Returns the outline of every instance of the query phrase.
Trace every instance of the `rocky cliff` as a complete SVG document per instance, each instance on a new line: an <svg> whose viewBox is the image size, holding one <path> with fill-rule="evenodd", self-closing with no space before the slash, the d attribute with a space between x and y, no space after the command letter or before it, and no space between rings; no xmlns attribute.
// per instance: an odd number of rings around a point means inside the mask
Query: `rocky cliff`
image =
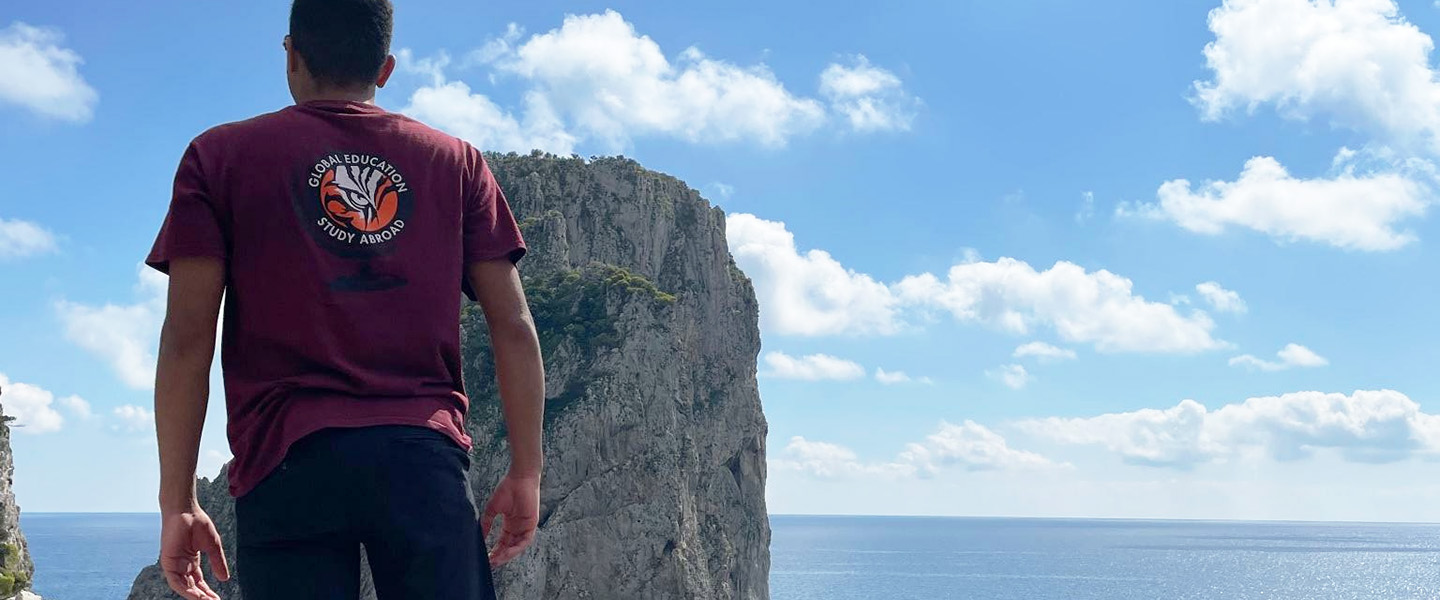
<svg viewBox="0 0 1440 600"><path fill-rule="evenodd" d="M0 404L0 598L33 597L25 593L30 589L34 570L25 538L19 527L19 511L12 485L14 468L10 439L11 435L9 423L12 419L4 415L3 404ZM0 390L0 399L4 391Z"/></svg>
<svg viewBox="0 0 1440 600"><path fill-rule="evenodd" d="M769 530L764 503L766 429L755 380L759 342L756 301L748 279L735 265L725 246L724 215L678 179L646 170L627 158L584 159L512 154L487 157L526 235L531 250L520 266L539 331L547 367L546 462L539 533L532 549L496 572L501 599L768 599ZM475 442L471 481L478 498L484 499L507 467L508 453L486 330L477 306L463 311L466 378L473 405L468 426ZM228 545L233 542L233 508L221 478L202 482L201 503L220 524ZM137 576L130 600L173 598L153 565ZM217 588L224 599L241 598L233 584Z"/></svg>

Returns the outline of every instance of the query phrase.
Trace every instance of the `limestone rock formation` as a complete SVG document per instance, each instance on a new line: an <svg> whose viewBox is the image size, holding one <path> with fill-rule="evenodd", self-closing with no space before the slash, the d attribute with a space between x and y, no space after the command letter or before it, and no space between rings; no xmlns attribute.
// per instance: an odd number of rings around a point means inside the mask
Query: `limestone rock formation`
<svg viewBox="0 0 1440 600"><path fill-rule="evenodd" d="M13 490L13 480L14 466L10 440L11 433L9 424L12 418L3 415L3 405L0 405L0 598L22 597L30 589L34 570L27 543L19 525L19 510ZM4 390L0 390L1 398Z"/></svg>
<svg viewBox="0 0 1440 600"><path fill-rule="evenodd" d="M759 341L756 300L748 278L736 267L726 247L723 213L678 179L646 170L628 158L562 158L538 154L487 156L531 246L520 266L540 334L547 367L546 460L539 533L533 548L495 573L502 599L768 599L769 529L764 502L766 428L755 379ZM488 339L478 306L468 306L463 313L466 378L473 408L467 426L475 440L471 481L481 502L505 472L508 455ZM220 525L228 545L233 543L233 507L222 478L202 482L201 503ZM153 565L138 576L130 600L173 598ZM226 599L241 598L232 583L216 589Z"/></svg>

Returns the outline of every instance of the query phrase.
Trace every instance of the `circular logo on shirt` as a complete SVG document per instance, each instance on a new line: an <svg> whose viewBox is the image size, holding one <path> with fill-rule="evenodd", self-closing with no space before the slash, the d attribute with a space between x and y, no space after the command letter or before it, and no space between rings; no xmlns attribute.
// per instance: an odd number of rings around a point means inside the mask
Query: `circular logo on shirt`
<svg viewBox="0 0 1440 600"><path fill-rule="evenodd" d="M323 239L326 246L345 255L370 254L402 235L406 225L405 218L410 212L410 191L405 177L395 166L382 157L370 154L336 152L324 155L308 168L305 178L305 189L296 200L297 207L308 220L312 233Z"/></svg>
<svg viewBox="0 0 1440 600"><path fill-rule="evenodd" d="M327 169L321 177L319 191L323 207L331 219L338 224L360 232L370 233L382 230L393 222L399 201L396 185L380 171L372 167L350 166L341 165Z"/></svg>

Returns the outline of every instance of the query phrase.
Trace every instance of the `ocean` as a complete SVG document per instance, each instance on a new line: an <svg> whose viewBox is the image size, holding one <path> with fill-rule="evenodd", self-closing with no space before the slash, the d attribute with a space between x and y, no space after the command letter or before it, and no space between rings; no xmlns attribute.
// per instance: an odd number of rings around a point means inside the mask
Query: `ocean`
<svg viewBox="0 0 1440 600"><path fill-rule="evenodd" d="M1310 600L1440 598L1440 525L1394 524L907 517L773 516L771 590L773 600L873 600L990 599L1121 600L1224 599ZM48 600L123 600L137 571L154 560L159 516L151 514L24 514L21 519L37 566L36 590Z"/></svg>

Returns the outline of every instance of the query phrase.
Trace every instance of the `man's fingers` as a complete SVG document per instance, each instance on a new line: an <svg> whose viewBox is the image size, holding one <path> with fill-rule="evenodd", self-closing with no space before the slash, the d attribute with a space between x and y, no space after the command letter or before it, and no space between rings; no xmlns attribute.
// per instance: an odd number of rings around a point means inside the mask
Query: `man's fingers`
<svg viewBox="0 0 1440 600"><path fill-rule="evenodd" d="M519 556L534 539L536 533L535 528L531 527L521 531L505 531L495 550L490 557L492 565L497 566L505 563Z"/></svg>
<svg viewBox="0 0 1440 600"><path fill-rule="evenodd" d="M227 581L230 576L228 565L221 540L212 522L205 533L201 550L209 557L212 571L217 579L221 581Z"/></svg>
<svg viewBox="0 0 1440 600"><path fill-rule="evenodd" d="M162 570L167 582L173 591L188 600L214 600L209 596L204 594L195 584L194 578L190 572L190 564L183 559L170 558L162 560Z"/></svg>
<svg viewBox="0 0 1440 600"><path fill-rule="evenodd" d="M486 505L482 514L481 520L482 534L482 538L488 541L493 522L500 512L497 507L497 502L496 498L492 498Z"/></svg>
<svg viewBox="0 0 1440 600"><path fill-rule="evenodd" d="M188 600L198 600L188 591L190 586L183 582L177 574L168 570L163 571L168 585L175 593L180 595Z"/></svg>

